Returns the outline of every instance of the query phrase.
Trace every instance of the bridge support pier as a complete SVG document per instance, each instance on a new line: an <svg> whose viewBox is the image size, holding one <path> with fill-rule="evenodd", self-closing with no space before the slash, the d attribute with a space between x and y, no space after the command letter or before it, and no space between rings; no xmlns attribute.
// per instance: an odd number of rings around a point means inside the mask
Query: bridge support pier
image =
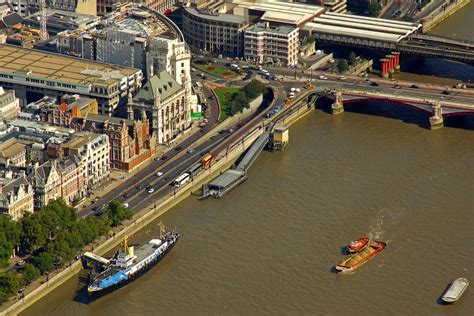
<svg viewBox="0 0 474 316"><path fill-rule="evenodd" d="M439 129L443 127L444 125L444 120L443 120L441 104L439 102L435 102L432 106L433 112L433 116L431 116L429 120L430 124L430 129L433 130Z"/></svg>
<svg viewBox="0 0 474 316"><path fill-rule="evenodd" d="M334 115L339 114L344 112L343 101L342 97L342 93L339 91L334 91L333 93L335 96L335 100L333 104L331 106L333 116Z"/></svg>

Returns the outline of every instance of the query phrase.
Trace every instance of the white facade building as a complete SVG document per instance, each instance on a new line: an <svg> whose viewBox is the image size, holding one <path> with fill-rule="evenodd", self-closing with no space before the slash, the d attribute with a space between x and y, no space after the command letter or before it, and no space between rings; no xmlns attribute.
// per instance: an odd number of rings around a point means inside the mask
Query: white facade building
<svg viewBox="0 0 474 316"><path fill-rule="evenodd" d="M83 175L84 181L89 188L93 188L100 182L110 175L110 159L109 140L107 135L103 134L86 133L73 139L64 144L64 150L67 155L76 155L81 161L83 168Z"/></svg>
<svg viewBox="0 0 474 316"><path fill-rule="evenodd" d="M15 95L15 90L6 91L0 86L0 120L6 121L11 120L17 117L21 110L19 104L19 99Z"/></svg>
<svg viewBox="0 0 474 316"><path fill-rule="evenodd" d="M252 26L245 30L244 36L245 58L259 63L263 63L270 62L288 66L296 65L298 60L299 40L298 38L299 32L298 28L286 26L270 26L269 23L260 23Z"/></svg>

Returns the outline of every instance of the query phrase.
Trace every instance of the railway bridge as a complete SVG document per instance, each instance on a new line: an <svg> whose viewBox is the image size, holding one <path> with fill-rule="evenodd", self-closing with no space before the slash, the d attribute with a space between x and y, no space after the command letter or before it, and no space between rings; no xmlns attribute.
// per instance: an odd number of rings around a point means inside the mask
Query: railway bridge
<svg viewBox="0 0 474 316"><path fill-rule="evenodd" d="M325 13L315 18L304 26L301 31L302 36L314 38L317 42L340 45L355 47L386 52L398 51L399 53L426 57L443 58L466 63L474 64L474 43L437 36L424 34L420 34L423 25L416 23L367 17L336 13Z"/></svg>
<svg viewBox="0 0 474 316"><path fill-rule="evenodd" d="M354 103L368 101L377 101L394 103L401 106L405 106L419 110L428 113L430 126L432 130L440 128L444 126L444 118L451 116L462 115L474 115L474 102L468 103L452 100L448 100L429 98L424 98L417 96L399 95L387 92L373 91L363 91L352 89L337 89L325 95L333 101L331 108L333 114L339 114L344 112L344 104Z"/></svg>

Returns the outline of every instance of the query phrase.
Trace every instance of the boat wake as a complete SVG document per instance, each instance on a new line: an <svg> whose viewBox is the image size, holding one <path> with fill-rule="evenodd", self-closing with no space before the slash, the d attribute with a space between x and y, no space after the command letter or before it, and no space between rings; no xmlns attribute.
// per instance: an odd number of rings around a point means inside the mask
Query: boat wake
<svg viewBox="0 0 474 316"><path fill-rule="evenodd" d="M381 214L376 218L374 219L372 224L368 233L368 238L369 236L370 240L380 240L383 235L384 232L382 228L384 221L384 216L385 215Z"/></svg>

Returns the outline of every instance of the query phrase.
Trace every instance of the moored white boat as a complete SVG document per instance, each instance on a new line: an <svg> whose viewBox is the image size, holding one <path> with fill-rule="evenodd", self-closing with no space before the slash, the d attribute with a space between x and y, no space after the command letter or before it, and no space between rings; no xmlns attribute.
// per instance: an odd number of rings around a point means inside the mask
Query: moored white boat
<svg viewBox="0 0 474 316"><path fill-rule="evenodd" d="M448 288L441 298L443 302L448 303L448 304L456 302L460 298L467 288L469 284L469 281L465 278L460 278L456 279Z"/></svg>

